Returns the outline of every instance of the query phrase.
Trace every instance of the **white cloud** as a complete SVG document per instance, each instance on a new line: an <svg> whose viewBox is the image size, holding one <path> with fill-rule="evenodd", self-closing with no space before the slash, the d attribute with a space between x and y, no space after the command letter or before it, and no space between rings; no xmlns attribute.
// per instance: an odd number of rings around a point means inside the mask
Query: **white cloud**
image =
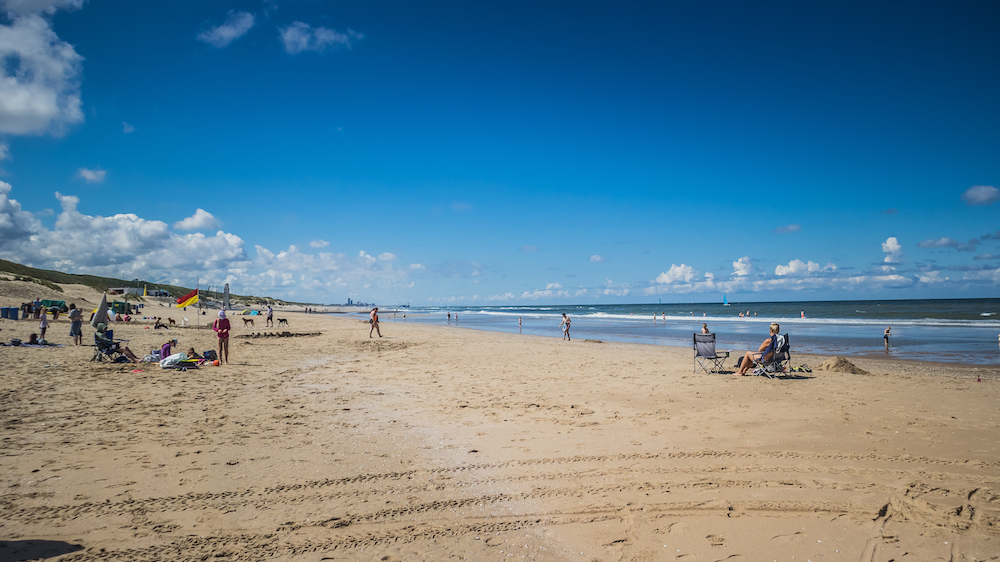
<svg viewBox="0 0 1000 562"><path fill-rule="evenodd" d="M8 143L4 141L0 141L0 161L2 161L10 159L9 147Z"/></svg>
<svg viewBox="0 0 1000 562"><path fill-rule="evenodd" d="M51 14L59 8L73 8L82 6L82 1L47 2L22 0L14 1L9 0L3 3L12 25L0 25L0 59L4 64L0 71L0 133L19 135L49 133L61 136L67 126L83 121L80 87L83 59L70 44L61 40L51 28L49 22L40 14Z"/></svg>
<svg viewBox="0 0 1000 562"><path fill-rule="evenodd" d="M135 131L135 127L127 122L123 122L123 133L126 134L132 133Z"/></svg>
<svg viewBox="0 0 1000 562"><path fill-rule="evenodd" d="M396 255L392 253L388 252L384 252L378 255L378 260L383 261L393 261L398 259Z"/></svg>
<svg viewBox="0 0 1000 562"><path fill-rule="evenodd" d="M771 232L781 234L792 233L796 233L801 232L801 226L798 224L789 224L791 225L777 227Z"/></svg>
<svg viewBox="0 0 1000 562"><path fill-rule="evenodd" d="M776 266L775 275L781 276L790 275L801 275L816 272L822 270L818 263L810 261L806 263L794 258L787 266L781 265Z"/></svg>
<svg viewBox="0 0 1000 562"><path fill-rule="evenodd" d="M597 254L590 256L589 261L593 263L600 263L605 261L607 259L602 256Z"/></svg>
<svg viewBox="0 0 1000 562"><path fill-rule="evenodd" d="M918 243L917 246L924 249L933 248L954 248L960 251L975 251L976 247L980 240L974 238L967 243L962 243L950 237L943 237L936 239L930 239L924 240Z"/></svg>
<svg viewBox="0 0 1000 562"><path fill-rule="evenodd" d="M887 254L883 262L889 264L897 263L901 263L904 258L903 250L896 237L889 237L885 242L881 244L882 250Z"/></svg>
<svg viewBox="0 0 1000 562"><path fill-rule="evenodd" d="M286 53L295 54L307 51L313 51L318 52L338 47L351 48L353 42L365 38L362 34L349 30L343 33L330 29L322 27L313 28L304 22L297 21L280 30L280 36Z"/></svg>
<svg viewBox="0 0 1000 562"><path fill-rule="evenodd" d="M41 224L28 211L23 211L18 201L8 198L13 186L0 180L0 252L9 251L26 241L41 230Z"/></svg>
<svg viewBox="0 0 1000 562"><path fill-rule="evenodd" d="M561 289L563 288L561 284L557 282L553 283L550 283L546 285L546 290L557 289Z"/></svg>
<svg viewBox="0 0 1000 562"><path fill-rule="evenodd" d="M661 284L672 284L681 281L689 284L698 273L693 267L683 264L679 266L673 263L667 272L663 272L656 277L655 282Z"/></svg>
<svg viewBox="0 0 1000 562"><path fill-rule="evenodd" d="M752 262L750 256L745 256L732 263L733 269L733 273L732 275L740 277L747 276L752 273Z"/></svg>
<svg viewBox="0 0 1000 562"><path fill-rule="evenodd" d="M218 26L206 30L197 35L197 39L218 48L224 47L228 45L233 41L246 34L255 24L255 16L245 11L238 12L230 11L225 22Z"/></svg>
<svg viewBox="0 0 1000 562"><path fill-rule="evenodd" d="M425 270L426 268L425 266L419 263L413 263L415 264L410 264L409 268L412 270Z"/></svg>
<svg viewBox="0 0 1000 562"><path fill-rule="evenodd" d="M12 17L45 14L53 14L60 9L78 9L83 7L84 0L2 0L0 6Z"/></svg>
<svg viewBox="0 0 1000 562"><path fill-rule="evenodd" d="M330 246L330 242L321 239L317 239L310 242L309 245L313 248L322 248Z"/></svg>
<svg viewBox="0 0 1000 562"><path fill-rule="evenodd" d="M1000 191L996 187L983 185L973 186L968 189L961 195L961 199L968 205L973 206L983 206L990 205L1000 200Z"/></svg>
<svg viewBox="0 0 1000 562"><path fill-rule="evenodd" d="M200 208L198 208L193 215L175 223L173 228L181 230L196 230L213 229L218 228L219 224L218 219L208 212Z"/></svg>
<svg viewBox="0 0 1000 562"><path fill-rule="evenodd" d="M79 168L77 172L77 176L83 179L88 183L98 183L103 182L106 176L106 170L93 170L85 168Z"/></svg>

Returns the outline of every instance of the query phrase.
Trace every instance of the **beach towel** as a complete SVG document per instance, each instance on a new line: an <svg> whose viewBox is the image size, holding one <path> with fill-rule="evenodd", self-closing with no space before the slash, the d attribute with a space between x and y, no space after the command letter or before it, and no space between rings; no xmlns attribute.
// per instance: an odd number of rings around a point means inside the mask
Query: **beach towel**
<svg viewBox="0 0 1000 562"><path fill-rule="evenodd" d="M182 353L178 353L170 355L159 362L161 368L173 368L179 366L180 363L186 360L186 353L180 352Z"/></svg>

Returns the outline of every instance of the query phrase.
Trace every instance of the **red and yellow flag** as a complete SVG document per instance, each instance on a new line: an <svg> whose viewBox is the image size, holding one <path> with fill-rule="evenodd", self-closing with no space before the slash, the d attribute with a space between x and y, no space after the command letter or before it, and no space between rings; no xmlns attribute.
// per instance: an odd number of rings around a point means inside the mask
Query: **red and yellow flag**
<svg viewBox="0 0 1000 562"><path fill-rule="evenodd" d="M181 308L192 305L197 303L199 299L198 300L199 289L195 289L195 290L177 299L177 307Z"/></svg>

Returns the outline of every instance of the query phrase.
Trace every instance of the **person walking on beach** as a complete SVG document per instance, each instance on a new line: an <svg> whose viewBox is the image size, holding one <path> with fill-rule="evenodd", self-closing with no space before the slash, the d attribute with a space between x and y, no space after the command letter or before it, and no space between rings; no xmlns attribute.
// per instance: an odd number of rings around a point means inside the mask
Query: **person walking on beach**
<svg viewBox="0 0 1000 562"><path fill-rule="evenodd" d="M888 326L885 330L883 335L884 341L885 351L888 352L889 350L889 342L891 326Z"/></svg>
<svg viewBox="0 0 1000 562"><path fill-rule="evenodd" d="M82 345L82 334L81 330L82 322L82 314L80 310L76 308L75 304L71 303L69 307L68 317L71 323L70 334L76 346Z"/></svg>
<svg viewBox="0 0 1000 562"><path fill-rule="evenodd" d="M370 333L370 338L373 338L372 333L377 332L380 338L383 335L380 333L378 315L378 308L374 307L370 313L370 322L371 326Z"/></svg>
<svg viewBox="0 0 1000 562"><path fill-rule="evenodd" d="M229 319L227 318L224 310L220 310L218 314L219 318L214 321L212 329L218 334L218 356L221 361L223 359L228 365L228 354L229 334L231 327Z"/></svg>
<svg viewBox="0 0 1000 562"><path fill-rule="evenodd" d="M567 313L562 313L562 321L560 325L562 329L564 336L564 340L571 341L570 332L570 326L571 322L570 318L565 314Z"/></svg>
<svg viewBox="0 0 1000 562"><path fill-rule="evenodd" d="M268 326L273 327L273 308L269 303L267 310L265 326L266 327ZM307 311L308 313L308 308Z"/></svg>

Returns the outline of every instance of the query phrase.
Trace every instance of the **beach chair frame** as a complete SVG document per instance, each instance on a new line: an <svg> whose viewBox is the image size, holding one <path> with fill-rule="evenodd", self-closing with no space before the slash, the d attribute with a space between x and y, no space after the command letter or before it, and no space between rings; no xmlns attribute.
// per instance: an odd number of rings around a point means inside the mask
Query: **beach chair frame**
<svg viewBox="0 0 1000 562"><path fill-rule="evenodd" d="M716 350L716 333L705 334L693 333L693 348L694 352L693 367L693 372L698 372L699 367L706 373L726 373L725 362L729 360L730 350Z"/></svg>
<svg viewBox="0 0 1000 562"><path fill-rule="evenodd" d="M754 359L753 375L758 376L765 376L772 379L776 376L788 376L790 373L790 364L791 360L790 347L790 341L787 332L784 336L779 335L778 350L773 353L771 358L765 361Z"/></svg>

